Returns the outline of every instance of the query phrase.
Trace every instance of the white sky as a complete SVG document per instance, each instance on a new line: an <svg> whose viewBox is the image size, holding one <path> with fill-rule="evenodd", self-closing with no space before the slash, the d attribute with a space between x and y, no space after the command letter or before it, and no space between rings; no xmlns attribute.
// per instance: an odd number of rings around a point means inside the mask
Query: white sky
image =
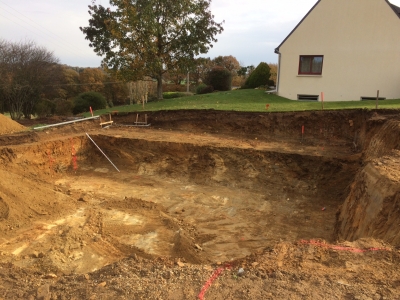
<svg viewBox="0 0 400 300"><path fill-rule="evenodd" d="M211 57L233 55L244 66L253 65L257 66L261 62L277 62L277 56L274 50L318 0L212 0L211 9L217 22L225 20L223 33L217 36L218 41L206 56ZM87 26L89 17L87 6L92 2L90 0L0 0L0 38L15 42L31 40L53 52L59 58L61 63L73 66L88 67L96 67L100 65L101 58L93 52L79 27ZM97 0L97 4L108 6L108 0ZM400 7L400 0L390 0L394 4Z"/></svg>

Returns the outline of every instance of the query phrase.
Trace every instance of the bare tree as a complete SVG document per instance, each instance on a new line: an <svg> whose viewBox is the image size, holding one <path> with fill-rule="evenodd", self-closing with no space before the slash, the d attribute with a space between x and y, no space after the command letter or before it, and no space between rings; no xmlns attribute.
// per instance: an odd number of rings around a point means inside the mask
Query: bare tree
<svg viewBox="0 0 400 300"><path fill-rule="evenodd" d="M29 41L16 43L0 40L0 93L2 96L6 107L10 113L12 119L19 119L23 116L29 119L34 112L35 104L39 101L44 92L45 86L54 83L55 74L61 69L58 66L58 60L53 53L42 47L37 46L33 41Z"/></svg>

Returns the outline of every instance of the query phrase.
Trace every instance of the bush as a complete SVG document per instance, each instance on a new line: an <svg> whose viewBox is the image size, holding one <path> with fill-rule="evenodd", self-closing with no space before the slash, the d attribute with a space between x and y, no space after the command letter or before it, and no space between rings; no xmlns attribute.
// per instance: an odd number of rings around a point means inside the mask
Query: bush
<svg viewBox="0 0 400 300"><path fill-rule="evenodd" d="M40 118L50 116L55 114L56 108L56 104L49 100L45 99L41 99L38 103L36 103L34 110L35 114Z"/></svg>
<svg viewBox="0 0 400 300"><path fill-rule="evenodd" d="M183 97L192 95L192 93L182 92L164 92L163 95L163 99L170 99Z"/></svg>
<svg viewBox="0 0 400 300"><path fill-rule="evenodd" d="M55 114L61 116L69 116L73 114L73 109L74 105L72 101L70 100L66 100L60 99L55 101L56 108L55 110Z"/></svg>
<svg viewBox="0 0 400 300"><path fill-rule="evenodd" d="M258 87L267 85L268 82L270 77L270 68L267 63L263 62L262 61L250 75L247 79L243 87L241 87L246 89L253 88L258 88Z"/></svg>
<svg viewBox="0 0 400 300"><path fill-rule="evenodd" d="M180 84L179 85L173 84L163 84L163 91L166 92L186 92L188 86Z"/></svg>
<svg viewBox="0 0 400 300"><path fill-rule="evenodd" d="M79 94L75 99L74 102L73 114L77 114L90 111L89 110L91 106L93 110L103 109L107 107L107 102L104 96L101 94L97 92L87 92Z"/></svg>
<svg viewBox="0 0 400 300"><path fill-rule="evenodd" d="M203 94L212 93L214 90L213 86L209 85L201 84L196 88L196 94Z"/></svg>
<svg viewBox="0 0 400 300"><path fill-rule="evenodd" d="M203 83L202 83L198 85L196 89L196 94L201 94L202 90L207 87L207 85Z"/></svg>
<svg viewBox="0 0 400 300"><path fill-rule="evenodd" d="M217 66L207 73L204 82L207 84L212 86L214 90L222 91L226 91L231 90L232 82L232 75L230 71L222 67L218 66Z"/></svg>

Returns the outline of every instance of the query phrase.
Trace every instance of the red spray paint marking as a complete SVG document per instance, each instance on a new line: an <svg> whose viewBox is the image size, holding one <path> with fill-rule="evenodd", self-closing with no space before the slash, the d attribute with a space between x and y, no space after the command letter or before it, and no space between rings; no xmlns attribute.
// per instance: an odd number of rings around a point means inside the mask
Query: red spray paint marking
<svg viewBox="0 0 400 300"><path fill-rule="evenodd" d="M204 296L206 292L215 280L222 274L225 269L231 269L231 265L228 264L227 266L221 267L214 271L214 272L210 278L208 280L203 286L198 296L198 297L200 300L204 300Z"/></svg>
<svg viewBox="0 0 400 300"><path fill-rule="evenodd" d="M270 105L271 104L266 104L266 110L268 110Z"/></svg>
<svg viewBox="0 0 400 300"><path fill-rule="evenodd" d="M73 144L73 140L71 139L70 138L71 144L71 151L72 159L73 169L76 170L78 169L77 159L76 155L76 151Z"/></svg>
<svg viewBox="0 0 400 300"><path fill-rule="evenodd" d="M390 249L382 248L372 248L362 249L350 247L339 246L327 244L313 240L308 241L304 240L300 240L299 243L302 244L308 244L325 248L341 251L346 251L356 253L362 253L374 251L390 251Z"/></svg>
<svg viewBox="0 0 400 300"><path fill-rule="evenodd" d="M93 111L91 105L90 107L90 112L93 118Z"/></svg>

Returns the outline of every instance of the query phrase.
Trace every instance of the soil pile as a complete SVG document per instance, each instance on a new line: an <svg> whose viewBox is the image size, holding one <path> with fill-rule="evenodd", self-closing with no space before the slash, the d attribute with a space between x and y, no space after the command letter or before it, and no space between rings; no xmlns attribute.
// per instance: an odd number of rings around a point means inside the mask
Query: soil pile
<svg viewBox="0 0 400 300"><path fill-rule="evenodd" d="M26 129L27 128L23 126L7 117L2 114L0 114L0 135L12 133L22 131Z"/></svg>

